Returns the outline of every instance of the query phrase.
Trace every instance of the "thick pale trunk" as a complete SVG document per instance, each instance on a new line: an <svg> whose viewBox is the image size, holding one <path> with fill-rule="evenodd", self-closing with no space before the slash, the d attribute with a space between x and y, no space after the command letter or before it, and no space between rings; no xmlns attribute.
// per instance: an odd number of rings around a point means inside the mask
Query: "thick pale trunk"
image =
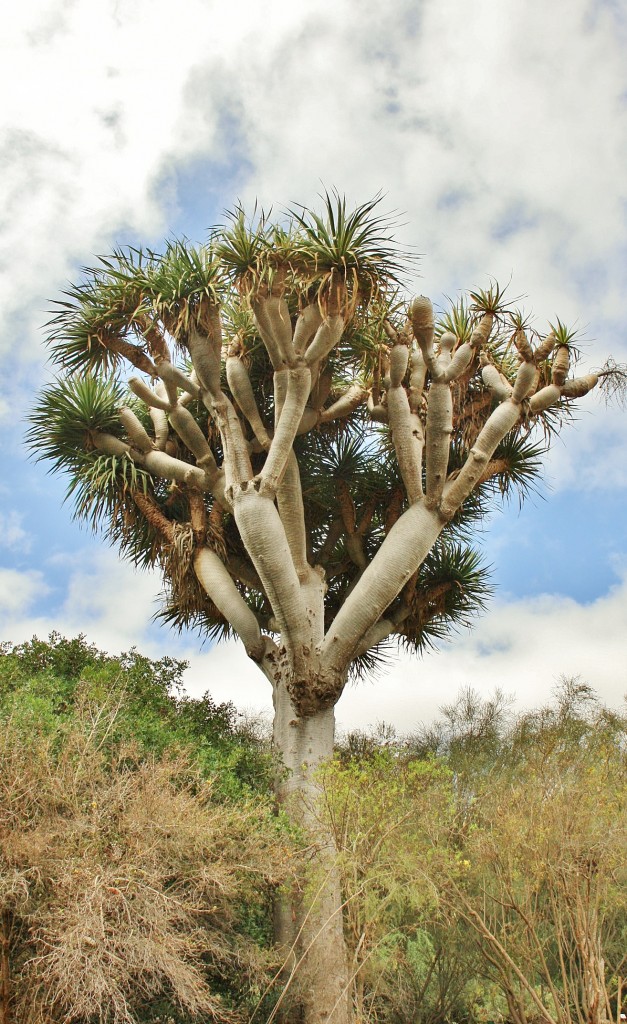
<svg viewBox="0 0 627 1024"><path fill-rule="evenodd" d="M317 771L320 765L332 757L334 736L334 708L330 707L308 717L299 717L282 681L275 689L274 745L285 769L276 780L277 800L292 819L308 832L311 838L309 856L311 865L303 897L295 905L287 898L278 904L275 913L275 935L286 956L285 982L290 984L283 1001L286 1008L284 1020L301 1024L349 1024L353 1017L346 949L343 931L342 899L334 843L320 820L320 791L317 780Z"/></svg>

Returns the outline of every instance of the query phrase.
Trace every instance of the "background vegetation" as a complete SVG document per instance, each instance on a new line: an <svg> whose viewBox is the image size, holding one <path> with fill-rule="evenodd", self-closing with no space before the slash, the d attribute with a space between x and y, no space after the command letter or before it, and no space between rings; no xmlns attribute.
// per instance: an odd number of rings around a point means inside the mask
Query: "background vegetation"
<svg viewBox="0 0 627 1024"><path fill-rule="evenodd" d="M233 706L186 699L181 688L184 664L170 659L153 662L133 651L113 659L79 637L71 641L54 634L48 640L3 646L0 664L0 878L2 1023L44 1022L269 1021L289 1000L276 979L279 966L270 944L272 899L281 886L316 886L303 840L272 812L271 788L275 768L263 731L238 718ZM386 728L347 735L339 745L334 763L323 771L320 815L332 828L339 852L357 1020L421 1024L492 1020L573 1024L617 1019L625 986L627 847L626 718L603 707L583 682L563 680L548 706L516 717L501 694L484 703L467 690L435 725L403 738Z"/></svg>

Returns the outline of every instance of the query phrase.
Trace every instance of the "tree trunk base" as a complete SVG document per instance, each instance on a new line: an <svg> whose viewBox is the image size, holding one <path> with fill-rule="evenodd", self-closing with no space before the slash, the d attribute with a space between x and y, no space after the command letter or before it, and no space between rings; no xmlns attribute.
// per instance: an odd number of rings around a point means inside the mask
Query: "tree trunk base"
<svg viewBox="0 0 627 1024"><path fill-rule="evenodd" d="M276 903L274 919L276 941L285 954L283 1003L285 1008L284 1024L350 1024L353 1019L351 991L343 926L343 909L336 850L320 816L321 792L316 775L319 766L333 757L334 729L334 709L329 707L312 716L299 717L286 690L275 687L274 743L287 774L277 779L277 801L310 838L309 863L303 867L303 890L293 899L288 896Z"/></svg>

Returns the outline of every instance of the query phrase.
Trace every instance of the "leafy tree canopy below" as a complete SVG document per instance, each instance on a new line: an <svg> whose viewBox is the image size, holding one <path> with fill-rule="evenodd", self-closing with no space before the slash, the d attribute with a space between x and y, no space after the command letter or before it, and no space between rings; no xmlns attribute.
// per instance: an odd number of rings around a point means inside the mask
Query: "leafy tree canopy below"
<svg viewBox="0 0 627 1024"><path fill-rule="evenodd" d="M217 775L221 791L230 797L249 789L267 791L271 783L271 762L265 748L247 728L238 724L238 713L231 703L215 704L208 691L201 699L192 699L184 694L182 678L187 663L167 656L153 661L134 650L115 656L100 651L82 635L69 640L54 631L46 641L35 637L22 644L3 643L0 649L0 719L10 719L26 732L61 735L73 725L78 715L88 711L96 717L116 711L104 745L111 749L126 741L132 741L141 755L163 755L167 750L184 749L191 754L204 775Z"/></svg>

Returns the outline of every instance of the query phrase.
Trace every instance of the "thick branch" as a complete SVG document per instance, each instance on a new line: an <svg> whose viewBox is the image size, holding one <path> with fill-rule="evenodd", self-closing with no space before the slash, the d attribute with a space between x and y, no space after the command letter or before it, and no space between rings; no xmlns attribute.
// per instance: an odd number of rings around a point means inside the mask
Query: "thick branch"
<svg viewBox="0 0 627 1024"><path fill-rule="evenodd" d="M132 410L125 408L120 409L120 417L132 445L145 455L155 450L157 454L163 455L168 435L168 420L186 447L195 457L198 467L206 476L206 486L220 502L224 504L224 472L219 469L207 440L190 412L177 399L177 387L185 387L187 395L199 390L181 371L177 371L171 376L165 375L160 388L167 388L170 397L167 401L162 394L155 393L137 378L132 378L129 384L132 391L148 405L155 425L156 438L153 442ZM176 369L169 364L171 371ZM168 418L164 409L168 410ZM160 371L165 364L161 364Z"/></svg>
<svg viewBox="0 0 627 1024"><path fill-rule="evenodd" d="M155 438L154 442L156 450L165 451L167 441L169 434L169 426L166 414L161 408L149 408L149 414L153 424Z"/></svg>
<svg viewBox="0 0 627 1024"><path fill-rule="evenodd" d="M482 353L481 358L482 369L481 374L483 382L489 390L494 398L500 402L507 399L511 396L513 388L505 376L494 365L490 363L487 356Z"/></svg>
<svg viewBox="0 0 627 1024"><path fill-rule="evenodd" d="M446 486L441 507L442 514L450 519L481 479L497 446L519 420L522 412L521 407L510 398L501 403L488 419L471 450L465 464L455 479L451 480Z"/></svg>
<svg viewBox="0 0 627 1024"><path fill-rule="evenodd" d="M249 423L255 436L263 449L267 450L270 446L270 439L259 412L248 372L240 356L236 355L228 355L226 362L226 372L228 385L235 400L241 411Z"/></svg>
<svg viewBox="0 0 627 1024"><path fill-rule="evenodd" d="M345 672L369 629L375 625L432 548L444 525L444 520L435 512L427 508L423 501L417 501L397 521L338 613L325 638L322 650L323 663L337 673Z"/></svg>
<svg viewBox="0 0 627 1024"><path fill-rule="evenodd" d="M157 376L157 370L154 363L140 346L135 345L122 339L113 337L107 340L105 347L117 354L124 356L133 366L145 372L153 378Z"/></svg>
<svg viewBox="0 0 627 1024"><path fill-rule="evenodd" d="M386 510L384 525L385 534L387 535L398 520L401 514L401 511L404 500L404 495L401 488L397 487L392 492L389 499Z"/></svg>
<svg viewBox="0 0 627 1024"><path fill-rule="evenodd" d="M345 324L344 318L340 315L330 316L321 323L313 339L305 351L305 360L309 366L326 357L341 339Z"/></svg>
<svg viewBox="0 0 627 1024"><path fill-rule="evenodd" d="M364 506L362 516L356 528L356 532L359 536L364 537L368 530L372 521L377 504L378 499L376 495L368 500Z"/></svg>
<svg viewBox="0 0 627 1024"><path fill-rule="evenodd" d="M161 511L153 499L141 491L135 490L132 494L133 500L147 521L162 537L166 542L171 544L174 539L174 526Z"/></svg>
<svg viewBox="0 0 627 1024"><path fill-rule="evenodd" d="M188 498L190 510L190 521L195 543L200 546L206 544L207 526L207 516L204 496L201 492L190 489L188 492Z"/></svg>
<svg viewBox="0 0 627 1024"><path fill-rule="evenodd" d="M319 384L324 386L312 388L309 401L305 408L298 427L297 434L302 435L319 425L350 416L368 397L368 391L357 383L351 385L325 410L323 406L327 396L330 384L330 375L323 374L320 379Z"/></svg>
<svg viewBox="0 0 627 1024"><path fill-rule="evenodd" d="M522 405L537 385L538 375L534 359L521 363L510 397L501 402L488 419L470 452L467 460L459 474L447 484L441 507L442 514L450 519L476 485L482 481L498 444L520 419L523 411ZM559 403L562 397L582 397L596 385L598 377L593 374L585 377L546 386L529 397L529 409L531 413L541 412ZM553 378L561 379L565 372L563 356L561 363L553 373Z"/></svg>
<svg viewBox="0 0 627 1024"><path fill-rule="evenodd" d="M434 377L438 376L437 357L433 345L435 330L433 308L429 299L424 296L419 296L410 304L409 315L413 332L423 357L426 367Z"/></svg>
<svg viewBox="0 0 627 1024"><path fill-rule="evenodd" d="M358 383L354 383L347 388L332 404L321 412L318 417L318 422L322 424L338 419L346 417L353 413L357 408L365 402L368 396L368 392L363 386Z"/></svg>
<svg viewBox="0 0 627 1024"><path fill-rule="evenodd" d="M387 398L387 394L384 394L382 402L375 402L374 394L370 393L368 397L367 402L367 408L371 420L375 422L388 423Z"/></svg>
<svg viewBox="0 0 627 1024"><path fill-rule="evenodd" d="M169 422L186 447L194 456L199 464L207 464L217 471L217 466L206 437L190 412L183 406L176 404L171 409L169 413Z"/></svg>
<svg viewBox="0 0 627 1024"><path fill-rule="evenodd" d="M242 425L232 404L225 394L221 390L215 401L209 395L207 402L203 394L203 400L212 413L221 435L223 451L223 466L225 473L225 494L229 501L232 488L252 479L253 473L248 446L242 430Z"/></svg>
<svg viewBox="0 0 627 1024"><path fill-rule="evenodd" d="M265 644L256 617L239 592L226 567L215 552L204 546L195 554L193 563L195 573L204 590L243 641L247 653L254 661L260 661L265 654Z"/></svg>
<svg viewBox="0 0 627 1024"><path fill-rule="evenodd" d="M166 412L169 410L171 404L168 398L149 387L142 379L135 377L131 377L128 381L129 388L138 397L150 408L157 409Z"/></svg>
<svg viewBox="0 0 627 1024"><path fill-rule="evenodd" d="M337 497L344 526L346 537L345 543L347 552L352 562L362 571L367 564L363 543L363 534L357 532L356 511L348 486L344 480L338 480L337 485Z"/></svg>
<svg viewBox="0 0 627 1024"><path fill-rule="evenodd" d="M228 560L227 568L233 577L239 580L251 589L257 590L260 594L264 594L263 586L251 563L235 555L231 555Z"/></svg>
<svg viewBox="0 0 627 1024"><path fill-rule="evenodd" d="M170 360L170 352L164 334L158 325L146 316L140 323L143 328L142 334L146 341L151 353L157 362L160 360Z"/></svg>
<svg viewBox="0 0 627 1024"><path fill-rule="evenodd" d="M288 371L286 367L283 367L279 370L275 371L273 375L274 395L274 426L276 430L284 404L286 399L288 383Z"/></svg>
<svg viewBox="0 0 627 1024"><path fill-rule="evenodd" d="M276 491L285 469L294 442L310 391L311 373L308 367L302 365L288 371L287 388L285 400L281 409L278 422L265 463L260 475L265 484Z"/></svg>
<svg viewBox="0 0 627 1024"><path fill-rule="evenodd" d="M335 518L330 523L326 538L318 551L314 553L314 562L324 567L327 567L334 550L343 532L343 523L341 518Z"/></svg>
<svg viewBox="0 0 627 1024"><path fill-rule="evenodd" d="M432 371L432 380L428 394L425 449L426 461L426 498L431 508L439 506L447 475L451 439L453 428L453 404L450 383L447 378L447 372L451 363L451 350L455 338L451 335L444 335L440 342L441 348L440 354L435 360L431 359Z"/></svg>
<svg viewBox="0 0 627 1024"><path fill-rule="evenodd" d="M209 320L209 332L203 332L193 326L189 332L186 340L193 366L201 386L216 398L220 393L220 383L222 340L219 310L215 307L211 307L211 316Z"/></svg>
<svg viewBox="0 0 627 1024"><path fill-rule="evenodd" d="M233 405L220 388L215 372L211 390L203 394L203 400L218 424L223 445L227 500L233 503L235 519L244 546L265 591L293 662L297 660L310 637L299 581L286 533L273 499L290 455L295 434L309 393L310 371L306 366L291 370L278 370L275 374L275 413L278 417L278 423L262 475L254 483L248 447L241 424ZM217 356L217 326L207 364L207 349L202 349L203 367L196 365L197 354L192 357L201 384L207 384L213 361ZM287 389L283 398L282 386L287 376Z"/></svg>
<svg viewBox="0 0 627 1024"><path fill-rule="evenodd" d="M263 296L259 295L254 298L251 303L256 325L272 362L273 366L277 368L284 364L293 366L295 358L291 322L287 303L282 296L272 295Z"/></svg>
<svg viewBox="0 0 627 1024"><path fill-rule="evenodd" d="M369 629L361 640L355 652L354 657L359 657L364 654L390 636L396 630L396 624L392 619L384 618L377 622Z"/></svg>
<svg viewBox="0 0 627 1024"><path fill-rule="evenodd" d="M145 430L138 418L132 410L127 407L123 407L119 409L119 417L125 429L127 435L133 447L144 453L153 450L153 442Z"/></svg>
<svg viewBox="0 0 627 1024"><path fill-rule="evenodd" d="M271 496L258 490L250 483L233 489L233 507L236 524L247 552L258 574L294 664L302 657L302 649L311 644L311 629L307 619L298 576L294 565L285 530Z"/></svg>
<svg viewBox="0 0 627 1024"><path fill-rule="evenodd" d="M293 341L295 352L298 354L303 354L314 336L322 321L322 315L320 309L319 304L316 302L307 305L302 310L297 320L294 332Z"/></svg>
<svg viewBox="0 0 627 1024"><path fill-rule="evenodd" d="M345 671L356 651L360 649L366 636L401 590L406 581L419 566L442 530L445 519L450 518L475 486L480 482L499 443L521 418L523 402L536 385L537 375L534 363L523 361L510 396L492 413L480 434L462 470L447 486L439 514L420 501L411 506L391 529L383 544L340 610L324 641L323 660L336 671ZM563 389L580 392L593 386L596 379L592 377L560 386L554 384L533 396L530 402L530 410L546 408L560 400ZM436 373L444 375L446 356L437 358L430 348L429 324L421 328L425 363L431 363ZM440 487L437 477L443 461L442 452L438 452L432 462L431 505ZM432 424L432 432L442 440L444 418L436 407L438 423ZM441 340L444 353L450 345L449 339ZM457 371L463 372L464 356ZM441 385L448 391L448 383Z"/></svg>
<svg viewBox="0 0 627 1024"><path fill-rule="evenodd" d="M174 480L184 483L189 483L201 490L207 490L209 485L205 473L200 469L160 451L152 450L144 452L127 444L111 435L92 430L89 436L95 448L104 454L118 456L127 455L132 458L135 463L145 466L151 473L164 479Z"/></svg>
<svg viewBox="0 0 627 1024"><path fill-rule="evenodd" d="M397 345L392 349L390 371L390 386L387 392L387 402L389 425L400 471L410 504L422 496L422 458L424 439L422 424L418 415L411 411L408 396L402 384L402 380L407 365L409 353L405 345Z"/></svg>
<svg viewBox="0 0 627 1024"><path fill-rule="evenodd" d="M196 399L200 399L200 389L198 385L180 369L170 362L164 360L158 364L158 373L165 386L172 405L175 405L178 401L178 390L180 389L192 398Z"/></svg>
<svg viewBox="0 0 627 1024"><path fill-rule="evenodd" d="M423 398L427 367L422 354L420 351L413 351L410 357L410 384L408 397L410 408L412 413L418 414L421 409Z"/></svg>
<svg viewBox="0 0 627 1024"><path fill-rule="evenodd" d="M332 385L333 375L328 366L320 372L320 362L311 365L312 379L312 386L310 395L309 406L319 414L323 409L325 403L330 393Z"/></svg>
<svg viewBox="0 0 627 1024"><path fill-rule="evenodd" d="M496 476L504 474L508 468L508 463L506 459L500 458L489 461L477 482L479 486Z"/></svg>
<svg viewBox="0 0 627 1024"><path fill-rule="evenodd" d="M291 450L288 456L285 473L277 491L277 504L296 571L301 581L307 576L309 568L307 560L307 549L304 510L299 468L295 453Z"/></svg>

